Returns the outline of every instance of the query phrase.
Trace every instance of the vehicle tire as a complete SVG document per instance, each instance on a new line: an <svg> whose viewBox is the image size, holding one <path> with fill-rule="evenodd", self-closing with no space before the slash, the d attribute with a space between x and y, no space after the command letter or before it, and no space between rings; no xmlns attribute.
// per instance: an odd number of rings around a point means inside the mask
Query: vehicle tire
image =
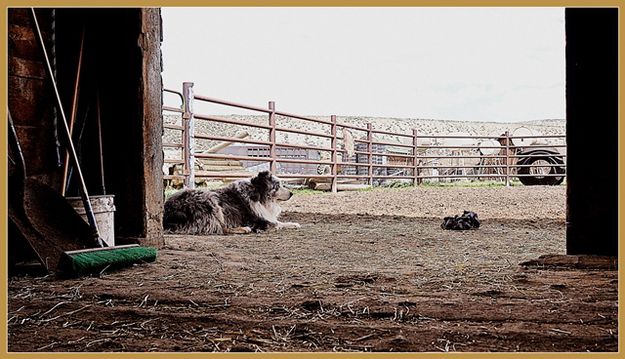
<svg viewBox="0 0 625 359"><path fill-rule="evenodd" d="M521 183L525 185L558 185L563 183L565 170L563 166L564 162L558 157L544 154L546 156L536 157L528 157L520 160L518 164L521 165L544 164L544 167L517 167L517 173L522 176L518 177ZM562 174L562 176L541 176L540 173L536 173L536 169L540 169L543 174ZM526 176L531 174L535 176Z"/></svg>

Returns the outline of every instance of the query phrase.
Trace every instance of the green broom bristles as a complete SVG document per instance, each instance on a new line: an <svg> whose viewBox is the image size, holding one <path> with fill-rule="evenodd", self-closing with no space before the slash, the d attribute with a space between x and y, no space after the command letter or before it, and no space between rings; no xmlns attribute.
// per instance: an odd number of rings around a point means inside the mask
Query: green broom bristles
<svg viewBox="0 0 625 359"><path fill-rule="evenodd" d="M64 253L59 264L59 268L66 274L74 276L79 276L91 273L97 273L105 269L114 269L129 266L135 263L148 262L152 262L156 260L157 249L153 247L138 247L123 248L72 254Z"/></svg>

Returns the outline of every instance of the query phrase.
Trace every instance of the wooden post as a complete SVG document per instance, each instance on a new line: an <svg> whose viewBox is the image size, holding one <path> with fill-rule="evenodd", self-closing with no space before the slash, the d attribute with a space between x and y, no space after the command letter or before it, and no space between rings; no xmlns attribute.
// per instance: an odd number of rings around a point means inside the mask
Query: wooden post
<svg viewBox="0 0 625 359"><path fill-rule="evenodd" d="M206 153L216 153L221 150L229 146L234 142L230 141L222 141L215 145L204 151L201 152ZM243 139L249 137L249 133L246 131L240 131L233 136L234 138Z"/></svg>
<svg viewBox="0 0 625 359"><path fill-rule="evenodd" d="M270 150L270 156L271 160L270 165L270 171L275 174L276 172L276 132L275 127L276 129L275 108L275 102L269 100L268 107L271 112L269 114L269 124L271 128L269 131L269 141L271 142L269 150Z"/></svg>
<svg viewBox="0 0 625 359"><path fill-rule="evenodd" d="M368 176L369 186L370 184L373 188L373 168L372 164L373 164L372 154L373 150L372 145L372 133L373 127L371 123L367 123L367 148L368 156L367 154L368 162Z"/></svg>
<svg viewBox="0 0 625 359"><path fill-rule="evenodd" d="M332 182L331 189L332 193L337 193L337 135L336 116L331 114L331 132L332 140L331 138L332 158L331 172L332 178Z"/></svg>
<svg viewBox="0 0 625 359"><path fill-rule="evenodd" d="M413 172L414 177L413 182L413 186L417 186L419 184L418 169L418 164L417 145L418 141L417 140L417 136L418 134L416 129L412 129L413 137L413 167L414 165Z"/></svg>
<svg viewBox="0 0 625 359"><path fill-rule="evenodd" d="M506 131L504 135L505 137L505 185L506 187L510 186L510 177L509 173L510 171L509 162L509 158L510 142L509 131Z"/></svg>
<svg viewBox="0 0 625 359"><path fill-rule="evenodd" d="M186 188L195 188L195 172L194 165L195 161L194 150L194 127L193 104L194 99L193 88L194 82L184 82L183 85L184 109L183 117L184 137L183 141L184 149L183 147L184 161L184 173L185 179L184 184Z"/></svg>

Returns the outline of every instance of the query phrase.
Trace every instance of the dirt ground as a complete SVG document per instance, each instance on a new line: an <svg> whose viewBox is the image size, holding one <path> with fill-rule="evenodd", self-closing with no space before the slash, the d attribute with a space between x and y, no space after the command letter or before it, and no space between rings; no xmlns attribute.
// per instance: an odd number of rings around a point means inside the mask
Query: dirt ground
<svg viewBox="0 0 625 359"><path fill-rule="evenodd" d="M302 229L233 236L168 236L156 262L87 278L60 280L54 277L17 276L9 279L8 342L10 351L412 351L617 351L617 271L613 269L584 269L577 266L518 265L543 255L565 253L564 186L554 187L388 189L365 192L297 196L286 204L284 219L302 223ZM463 209L477 211L483 224L477 231L442 231L442 216L459 214Z"/></svg>

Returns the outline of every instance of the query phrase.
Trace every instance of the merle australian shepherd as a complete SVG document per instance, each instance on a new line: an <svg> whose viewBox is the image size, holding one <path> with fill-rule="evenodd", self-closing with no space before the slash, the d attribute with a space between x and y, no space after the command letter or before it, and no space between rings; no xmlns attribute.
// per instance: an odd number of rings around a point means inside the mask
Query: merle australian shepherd
<svg viewBox="0 0 625 359"><path fill-rule="evenodd" d="M281 211L278 201L286 201L293 195L289 190L281 186L280 180L267 171L263 171L253 178L234 182L222 188L212 191L189 189L180 191L171 196L165 203L163 223L165 230L171 233L190 234L241 234L264 231L269 229L296 228L300 227L299 223L281 222L277 219Z"/></svg>

